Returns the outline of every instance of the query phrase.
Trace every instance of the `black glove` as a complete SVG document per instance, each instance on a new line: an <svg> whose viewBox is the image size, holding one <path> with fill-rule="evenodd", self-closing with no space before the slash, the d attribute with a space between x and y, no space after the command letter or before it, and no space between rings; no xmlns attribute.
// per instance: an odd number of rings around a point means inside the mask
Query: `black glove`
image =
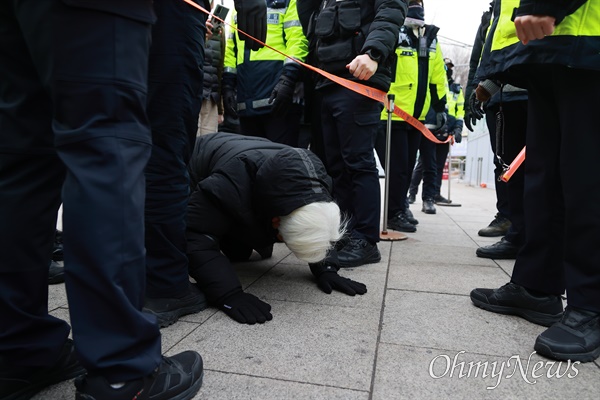
<svg viewBox="0 0 600 400"><path fill-rule="evenodd" d="M481 107L481 103L476 97L476 91L471 91L467 102L465 106L465 114L464 121L466 128L473 132L472 126L476 125L477 120L482 119L484 115L483 111Z"/></svg>
<svg viewBox="0 0 600 400"><path fill-rule="evenodd" d="M263 42L266 42L267 29L266 18L266 14L267 8L265 0L234 0L234 5L237 12L237 24L239 29L251 36ZM245 48L256 51L263 47L263 45L250 38L240 33L240 38L246 42Z"/></svg>
<svg viewBox="0 0 600 400"><path fill-rule="evenodd" d="M337 264L337 252L332 249L325 260L317 263L313 263L309 264L311 271L316 278L318 287L325 293L330 294L333 289L347 294L353 296L356 294L364 295L367 291L366 285L338 275L337 272L339 268Z"/></svg>
<svg viewBox="0 0 600 400"><path fill-rule="evenodd" d="M444 112L436 112L435 114L434 121L430 121L428 117L426 120L426 126L438 140L442 141L446 140L448 136L447 127L447 114ZM430 117L431 113L427 116Z"/></svg>
<svg viewBox="0 0 600 400"><path fill-rule="evenodd" d="M251 294L242 292L237 292L224 299L220 308L223 311L230 317L238 322L248 324L263 323L272 319L272 314L270 313L271 307L268 303L264 302L257 297Z"/></svg>
<svg viewBox="0 0 600 400"><path fill-rule="evenodd" d="M227 86L223 86L222 90L222 94L224 113L235 119L239 118L238 117L237 108L237 98L235 89L231 87Z"/></svg>
<svg viewBox="0 0 600 400"><path fill-rule="evenodd" d="M452 134L456 143L461 143L462 139L462 126L454 128Z"/></svg>
<svg viewBox="0 0 600 400"><path fill-rule="evenodd" d="M351 279L340 276L337 272L325 272L316 278L318 287L324 292L328 294L332 293L332 290L336 290L351 296L358 294L361 295L367 293L367 287L362 283L351 280Z"/></svg>
<svg viewBox="0 0 600 400"><path fill-rule="evenodd" d="M286 112L289 108L292 103L294 93L295 85L295 81L285 75L281 75L278 81L273 90L269 99L269 104L273 104L272 112L277 114Z"/></svg>

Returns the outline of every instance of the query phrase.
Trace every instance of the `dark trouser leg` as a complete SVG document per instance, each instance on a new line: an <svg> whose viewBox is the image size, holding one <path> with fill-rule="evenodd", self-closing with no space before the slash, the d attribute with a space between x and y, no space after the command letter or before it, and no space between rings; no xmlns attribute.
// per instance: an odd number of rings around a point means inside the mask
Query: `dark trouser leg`
<svg viewBox="0 0 600 400"><path fill-rule="evenodd" d="M334 196L343 211L348 212L351 216L351 226L354 234L372 243L379 242L380 208L380 192L379 179L373 151L382 108L381 104L341 87L334 86L323 89L322 126L327 159L328 170L334 181Z"/></svg>
<svg viewBox="0 0 600 400"><path fill-rule="evenodd" d="M416 165L412 173L412 175L409 189L409 193L412 195L416 196L418 193L418 189L421 182L423 178L423 165L421 161L421 158L419 157Z"/></svg>
<svg viewBox="0 0 600 400"><path fill-rule="evenodd" d="M436 193L435 185L437 164L436 163L436 144L425 138L422 138L420 146L420 158L423 165L423 180L422 199L433 199Z"/></svg>
<svg viewBox="0 0 600 400"><path fill-rule="evenodd" d="M446 144L435 144L436 150L436 169L435 192L436 195L441 195L441 188L443 176L443 170L446 164L450 144L446 143ZM450 174L449 174L448 179L450 179ZM448 171L450 173L449 168Z"/></svg>
<svg viewBox="0 0 600 400"><path fill-rule="evenodd" d="M388 215L390 218L399 212L407 210L408 204L406 199L419 145L421 138L421 133L410 126L405 122L392 122L390 158L390 171L386 171L387 179L389 179ZM386 122L381 122L379 128L377 139L377 152L383 166L385 167L385 136Z"/></svg>
<svg viewBox="0 0 600 400"><path fill-rule="evenodd" d="M150 140L145 111L147 72L146 62L150 38L150 25L113 14L83 8L66 6L61 2L47 0L20 8L18 18L24 32L32 32L23 38L38 73L30 75L30 68L21 70L22 77L28 76L30 86L39 75L50 92L46 106L38 107L16 103L10 112L23 105L31 117L22 120L36 122L35 126L3 130L3 137L19 138L17 154L28 154L39 140L47 146L49 126L53 126L57 151L67 170L62 198L64 205L64 247L66 287L76 348L81 362L88 371L102 373L112 382L138 378L151 372L160 363L160 335L154 319L140 312L144 295L145 275L143 228L144 183L143 170L149 156ZM31 233L40 230L44 237L23 241L17 234L5 245L23 250L15 256L27 261L26 267L36 271L34 281L47 278L39 263L46 269L59 199L55 191L48 197L49 203L37 197L40 229L27 219L20 221L21 228ZM19 341L30 341L33 348L52 338L52 327L33 321L28 312L21 312L18 320L10 324L17 329L26 329ZM29 164L31 169L22 173L38 180L52 179L50 187L61 181L49 168L48 159L40 157L41 161ZM22 207L28 203L29 187L40 188L36 181L11 181L11 185L26 189L17 195L23 202L19 205L13 202L13 213L24 215L33 211ZM45 314L45 303L32 305L38 314ZM38 254L36 246L49 240L43 252ZM34 101L40 93L35 88L28 91ZM54 121L48 120L48 110L54 106ZM46 345L59 347L63 342ZM29 321L30 326L23 325L21 321ZM24 144L20 139L33 141Z"/></svg>
<svg viewBox="0 0 600 400"><path fill-rule="evenodd" d="M525 145L525 141L527 125L527 101L513 101L503 103L505 131L503 142L502 158L508 165L512 162ZM511 226L505 237L509 241L514 244L521 245L525 239L524 214L523 207L524 167L522 166L512 176L509 182L505 183L508 200L508 217L511 222Z"/></svg>
<svg viewBox="0 0 600 400"><path fill-rule="evenodd" d="M513 280L523 286L550 293L561 293L566 286L569 305L600 313L600 249L597 245L597 239L600 235L600 214L598 208L600 201L600 175L593 173L600 143L600 131L596 123L594 95L600 88L599 71L586 71L554 66L545 66L532 77L529 89L529 103L527 141L527 160L525 164L525 189L526 243L515 265ZM560 218L563 208L555 207L559 199L564 199L564 218ZM564 253L556 250L564 247Z"/></svg>
<svg viewBox="0 0 600 400"><path fill-rule="evenodd" d="M148 111L152 132L152 154L145 173L147 182L145 215L147 260L147 296L152 297L175 297L184 293L189 286L185 233L185 215L189 193L189 179L187 164L194 144L201 101L203 75L201 68L204 57L204 39L206 15L182 2L167 0L154 0L158 20L152 31L152 46L150 52L148 90Z"/></svg>
<svg viewBox="0 0 600 400"><path fill-rule="evenodd" d="M492 108L488 107L485 114L486 122L488 127L492 150L494 157L493 157L495 169L494 170L494 178L497 202L496 203L496 208L499 214L505 218L508 218L509 214L507 185L503 182L498 180L503 171L502 165L497 159L495 155L496 153L496 113L498 110L497 106Z"/></svg>

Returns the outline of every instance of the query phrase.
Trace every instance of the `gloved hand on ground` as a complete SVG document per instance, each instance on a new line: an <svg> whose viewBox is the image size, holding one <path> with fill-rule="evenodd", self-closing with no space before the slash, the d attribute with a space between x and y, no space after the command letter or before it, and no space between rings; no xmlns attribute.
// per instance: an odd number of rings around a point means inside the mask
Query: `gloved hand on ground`
<svg viewBox="0 0 600 400"><path fill-rule="evenodd" d="M238 322L248 324L263 323L272 320L271 307L268 303L264 302L254 295L240 291L231 295L224 299L220 308L223 311L230 317Z"/></svg>

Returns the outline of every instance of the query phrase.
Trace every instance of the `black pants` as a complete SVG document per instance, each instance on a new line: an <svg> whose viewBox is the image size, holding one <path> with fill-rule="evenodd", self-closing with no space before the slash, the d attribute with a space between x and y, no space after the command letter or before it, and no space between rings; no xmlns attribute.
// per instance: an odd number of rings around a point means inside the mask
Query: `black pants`
<svg viewBox="0 0 600 400"><path fill-rule="evenodd" d="M122 7L135 11L124 17L120 12L97 11L93 6L71 7L58 0L4 1L0 3L0 228L0 354L14 366L51 366L55 361L69 333L68 323L48 314L48 266L61 196L63 203L65 280L74 340L79 359L88 372L100 373L112 382L134 379L150 373L160 363L160 334L154 317L140 312L143 303L145 286L144 215L144 168L150 155L150 133L146 115L147 64L151 26L148 20L139 16L150 13L151 2L138 1Z"/></svg>
<svg viewBox="0 0 600 400"><path fill-rule="evenodd" d="M334 184L334 197L340 207L350 218L349 228L354 236L375 243L379 241L380 227L380 189L378 173L374 155L375 139L383 105L375 101L337 85L331 85L319 90L322 94L321 101L321 117L324 148L327 162L326 166Z"/></svg>
<svg viewBox="0 0 600 400"><path fill-rule="evenodd" d="M422 134L417 130L407 123L402 121L393 121L391 128L390 171L386 171L387 177L389 181L388 215L390 219L399 212L404 212L408 207L407 196L412 175L416 160L417 151L419 147L421 140L427 140L421 138ZM385 169L386 161L386 122L381 121L379 127L377 138L376 147L377 153L381 163Z"/></svg>
<svg viewBox="0 0 600 400"><path fill-rule="evenodd" d="M566 289L569 305L600 313L600 247L597 242L600 237L600 174L595 173L600 145L600 126L597 122L597 95L600 91L600 71L580 70L553 65L539 65L529 77L529 91L527 135L527 152L525 164L525 195L524 200L526 241L515 263L512 279L515 283L546 293L561 294Z"/></svg>
<svg viewBox="0 0 600 400"><path fill-rule="evenodd" d="M517 170L508 182L504 182L498 179L503 172L503 166L496 156L497 139L496 124L496 114L500 108L500 103L486 108L486 120L490 134L495 167L494 171L497 202L497 209L500 214L511 221L511 226L505 237L510 242L517 245L523 244L525 236L523 203L524 177L524 165ZM502 103L502 110L504 117L504 131L501 135L501 148L499 153L504 161L508 166L512 162L525 145L525 141L527 125L527 100L519 100Z"/></svg>
<svg viewBox="0 0 600 400"><path fill-rule="evenodd" d="M152 42L149 61L148 114L152 131L152 153L145 172L147 186L145 218L147 261L147 296L152 297L175 297L187 291L189 283L185 233L185 219L190 185L187 164L194 145L202 99L205 25L206 15L182 1L164 0L155 0L154 5L158 19L152 30ZM202 1L197 2L208 9L209 3Z"/></svg>
<svg viewBox="0 0 600 400"><path fill-rule="evenodd" d="M431 171L425 172L422 160L424 156L423 150L413 171L409 192L412 195L416 196L418 192L418 187L423 179L423 198L434 198L435 196L440 194L443 169L445 164L448 151L448 144L437 144L428 140L426 141L433 145L433 151L430 150L425 152L431 153L427 157L435 170L435 174ZM422 139L421 147L423 147L423 143L426 139ZM431 155L433 155L433 160L431 159ZM433 177L433 183L431 181Z"/></svg>
<svg viewBox="0 0 600 400"><path fill-rule="evenodd" d="M292 104L289 109L285 112L277 114L271 113L261 115L249 116L240 116L240 133L249 136L255 136L265 138L277 143L285 144L297 148L299 144L300 122L302 114L302 107L297 104Z"/></svg>

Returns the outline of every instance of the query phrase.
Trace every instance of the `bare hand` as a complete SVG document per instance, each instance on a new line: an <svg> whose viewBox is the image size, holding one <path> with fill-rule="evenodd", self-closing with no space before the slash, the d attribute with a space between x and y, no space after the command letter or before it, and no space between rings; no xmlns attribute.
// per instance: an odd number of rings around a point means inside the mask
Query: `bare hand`
<svg viewBox="0 0 600 400"><path fill-rule="evenodd" d="M515 18L514 22L516 30L517 36L521 42L525 45L530 41L538 39L542 39L546 36L550 35L554 32L555 26L555 18L550 16L532 15L527 15L521 16Z"/></svg>
<svg viewBox="0 0 600 400"><path fill-rule="evenodd" d="M205 40L207 41L211 39L213 35L213 30L214 26L211 20L207 20L206 23L206 36Z"/></svg>
<svg viewBox="0 0 600 400"><path fill-rule="evenodd" d="M367 80L371 78L375 73L378 67L378 63L370 58L368 55L364 54L358 56L347 65L346 66L351 74L356 78L362 80Z"/></svg>

